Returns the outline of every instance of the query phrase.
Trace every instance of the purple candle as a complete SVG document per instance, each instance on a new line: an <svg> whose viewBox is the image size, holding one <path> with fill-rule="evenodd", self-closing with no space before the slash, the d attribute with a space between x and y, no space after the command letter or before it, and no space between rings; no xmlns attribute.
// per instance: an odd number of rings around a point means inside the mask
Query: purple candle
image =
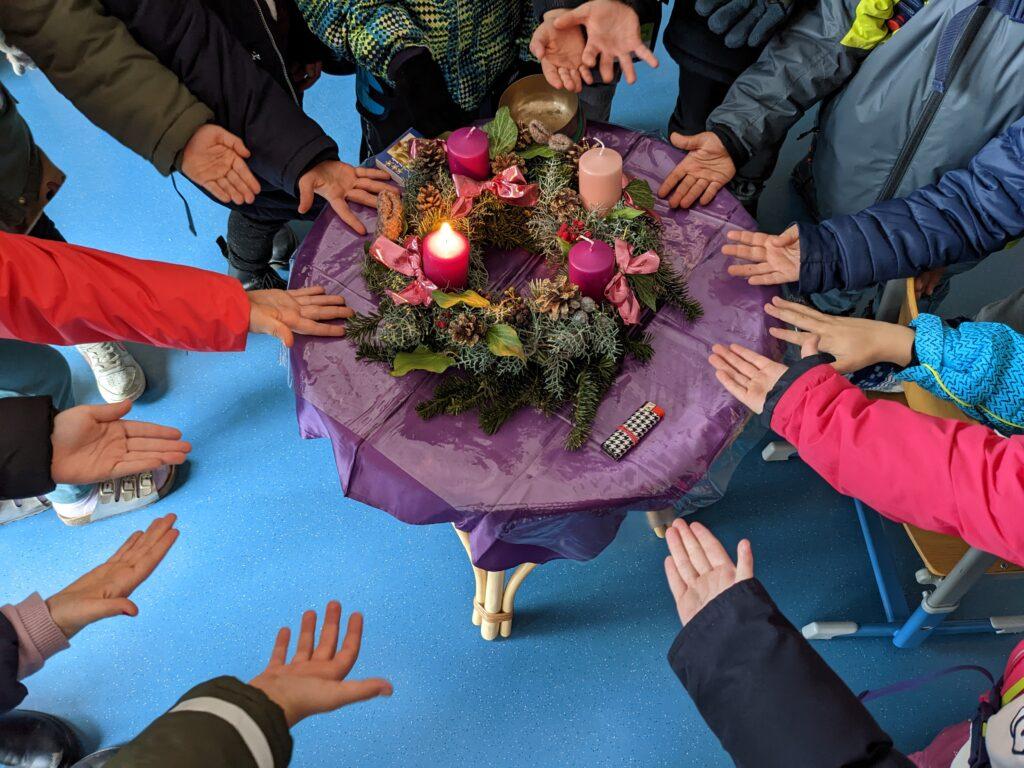
<svg viewBox="0 0 1024 768"><path fill-rule="evenodd" d="M485 180L490 178L489 140L485 132L475 127L459 128L452 132L446 143L449 168L453 175L460 174L476 180Z"/></svg>
<svg viewBox="0 0 1024 768"><path fill-rule="evenodd" d="M578 287L582 294L599 302L603 297L605 288L614 275L615 261L614 250L606 243L599 240L592 241L584 238L573 245L568 254L568 273L570 281Z"/></svg>

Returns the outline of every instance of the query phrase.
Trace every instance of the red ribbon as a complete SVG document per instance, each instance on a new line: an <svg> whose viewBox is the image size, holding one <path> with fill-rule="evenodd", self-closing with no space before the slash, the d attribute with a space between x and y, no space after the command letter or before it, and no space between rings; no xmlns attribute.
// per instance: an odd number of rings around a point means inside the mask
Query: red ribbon
<svg viewBox="0 0 1024 768"><path fill-rule="evenodd" d="M660 257L652 250L633 257L631 245L617 238L614 242L616 263L618 271L605 288L604 296L616 306L624 322L628 325L638 324L640 316L640 305L628 281L627 274L654 274L660 266Z"/></svg>
<svg viewBox="0 0 1024 768"><path fill-rule="evenodd" d="M438 287L425 277L422 267L422 257L420 251L420 240L416 237L408 237L404 247L395 243L386 237L380 236L370 248L370 255L380 263L394 271L413 278L407 286L399 293L388 289L387 294L396 305L406 304L427 306L433 301L432 293Z"/></svg>
<svg viewBox="0 0 1024 768"><path fill-rule="evenodd" d="M463 217L471 211L474 199L484 192L489 192L512 205L530 207L535 205L539 197L539 188L537 184L528 184L517 165L503 171L489 181L481 182L459 174L452 175L458 198L452 210L452 218Z"/></svg>

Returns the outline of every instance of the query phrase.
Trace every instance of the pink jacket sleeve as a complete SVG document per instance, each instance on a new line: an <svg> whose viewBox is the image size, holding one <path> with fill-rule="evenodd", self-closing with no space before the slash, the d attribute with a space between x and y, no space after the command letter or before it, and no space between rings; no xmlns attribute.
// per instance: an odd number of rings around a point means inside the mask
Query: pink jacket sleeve
<svg viewBox="0 0 1024 768"><path fill-rule="evenodd" d="M184 266L129 258L85 247L0 232L0 337L58 345L111 341L133 341L157 346L199 351L239 351L245 348L249 323L249 303L240 284L230 277Z"/></svg>
<svg viewBox="0 0 1024 768"><path fill-rule="evenodd" d="M1 606L0 610L12 625L18 637L18 666L17 679L21 680L42 668L46 659L69 647L67 639L53 620L45 603L38 593L34 593L19 604Z"/></svg>
<svg viewBox="0 0 1024 768"><path fill-rule="evenodd" d="M1024 564L1024 437L1004 438L987 427L919 414L896 402L870 399L826 364L813 368L796 380L779 400L771 420L772 429L796 446L801 458L841 493L856 497L890 519L937 532L958 536L973 546L1018 564Z"/></svg>

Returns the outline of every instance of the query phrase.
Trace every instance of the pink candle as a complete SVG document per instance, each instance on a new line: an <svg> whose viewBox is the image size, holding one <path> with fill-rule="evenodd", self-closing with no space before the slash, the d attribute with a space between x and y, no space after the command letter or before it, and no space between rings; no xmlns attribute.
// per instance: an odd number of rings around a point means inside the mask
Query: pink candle
<svg viewBox="0 0 1024 768"><path fill-rule="evenodd" d="M622 194L622 157L617 151L607 148L602 145L586 151L579 159L579 191L585 207L590 211L604 215L617 204Z"/></svg>
<svg viewBox="0 0 1024 768"><path fill-rule="evenodd" d="M485 132L475 127L470 127L454 130L446 141L449 168L452 174L461 174L476 180L485 180L490 178L489 140Z"/></svg>
<svg viewBox="0 0 1024 768"><path fill-rule="evenodd" d="M425 237L422 243L423 270L426 277L442 290L463 289L468 281L470 246L466 237L452 228L448 222L443 222L439 228Z"/></svg>
<svg viewBox="0 0 1024 768"><path fill-rule="evenodd" d="M603 298L605 287L614 275L615 259L613 248L601 240L592 241L581 238L570 250L568 256L568 273L570 281L578 287L582 294L598 301Z"/></svg>

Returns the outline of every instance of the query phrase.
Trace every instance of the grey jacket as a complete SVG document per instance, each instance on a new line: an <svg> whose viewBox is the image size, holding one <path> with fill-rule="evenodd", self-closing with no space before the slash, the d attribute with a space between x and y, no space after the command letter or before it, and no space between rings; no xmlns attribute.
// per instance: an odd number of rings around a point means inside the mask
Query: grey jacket
<svg viewBox="0 0 1024 768"><path fill-rule="evenodd" d="M875 202L903 195L935 181L947 170L965 166L983 145L1024 114L1024 17L1011 18L1013 3L1003 0L931 0L915 13L911 7L921 5L920 0L861 2L857 0L822 0L798 16L768 44L758 61L736 81L722 105L710 115L707 127L721 137L739 167L752 155L779 145L802 114L821 101L813 158L813 176L818 213L824 218L859 211ZM893 34L885 23L891 15L904 16L904 25Z"/></svg>

